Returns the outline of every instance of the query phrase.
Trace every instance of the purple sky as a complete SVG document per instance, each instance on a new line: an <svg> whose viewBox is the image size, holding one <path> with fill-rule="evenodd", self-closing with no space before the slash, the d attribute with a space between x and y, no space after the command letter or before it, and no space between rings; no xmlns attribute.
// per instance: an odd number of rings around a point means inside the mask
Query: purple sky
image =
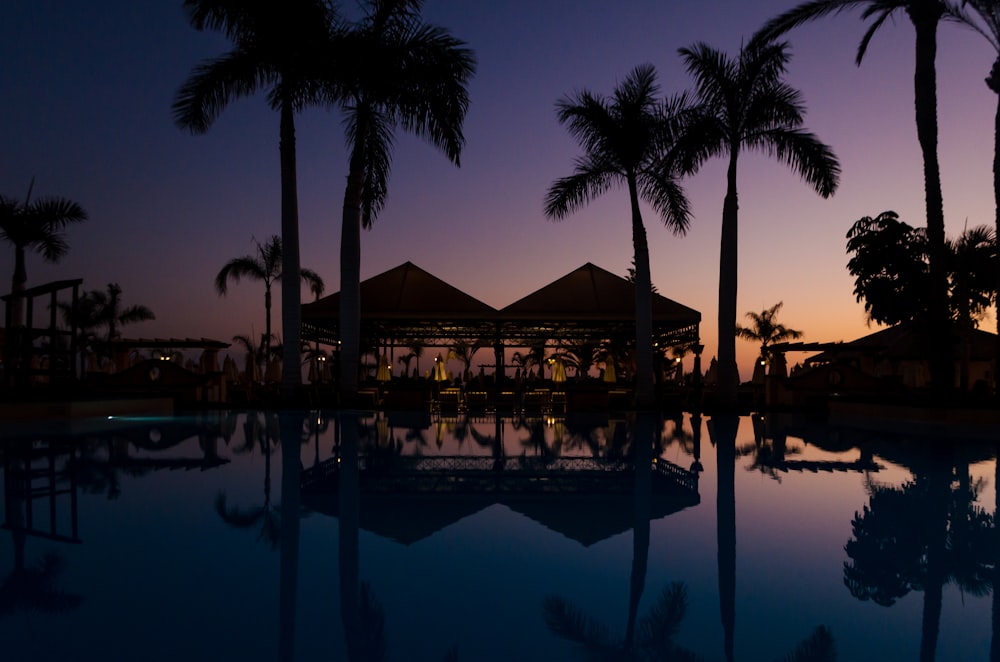
<svg viewBox="0 0 1000 662"><path fill-rule="evenodd" d="M173 126L170 109L175 92L196 64L229 48L223 37L190 29L178 1L107 0L96 4L53 0L9 0L0 27L0 194L22 199L33 176L36 195L63 195L82 203L91 220L68 231L71 251L59 266L28 256L29 286L60 278L82 277L88 290L120 282L126 302L150 305L159 319L126 329L128 336L205 336L224 340L263 329L263 286L242 282L221 299L213 291L213 277L228 259L253 252L252 239L279 233L278 120L261 95L231 103L207 135L193 137ZM420 139L398 134L387 206L373 229L362 236L362 279L409 260L495 307L504 306L589 261L624 276L632 257L627 195L615 191L558 224L546 220L541 209L545 191L554 180L570 173L579 148L555 118L556 99L582 87L606 95L636 64L655 64L664 94L691 88L676 49L701 41L732 53L767 19L795 4L787 0L686 2L655 0L524 0L484 3L461 0L427 0L425 15L471 45L478 58L460 170ZM922 172L913 116L913 28L904 16L882 27L859 69L853 56L865 26L854 12L805 26L789 35L793 55L787 80L803 92L808 108L805 125L835 149L844 170L840 190L824 201L784 166L750 154L741 159L739 315L784 301L781 322L804 331L806 341L848 340L870 332L846 268L845 233L856 219L892 208L912 225L924 225ZM939 29L938 78L939 145L948 236L993 220L991 173L995 97L982 82L995 56L982 37L952 24ZM706 359L715 354L719 238L725 166L717 160L684 183L695 214L688 235L676 238L646 209L654 283L662 294L702 312ZM338 290L339 222L347 158L339 116L316 108L297 117L299 191L302 264L320 272L330 293ZM757 347L739 340L737 355L747 378ZM11 277L14 251L0 246L0 279Z"/></svg>

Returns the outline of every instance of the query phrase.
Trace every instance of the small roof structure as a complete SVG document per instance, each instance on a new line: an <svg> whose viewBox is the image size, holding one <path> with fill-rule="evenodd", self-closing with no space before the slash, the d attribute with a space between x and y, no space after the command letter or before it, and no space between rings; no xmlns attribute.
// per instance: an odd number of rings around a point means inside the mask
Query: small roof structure
<svg viewBox="0 0 1000 662"><path fill-rule="evenodd" d="M537 337L586 338L622 335L628 337L634 335L635 315L635 290L632 282L588 262L575 270L500 310L497 315L504 328L502 334L507 339L520 338L527 342ZM654 336L663 341L682 342L697 340L701 313L654 292L652 298Z"/></svg>
<svg viewBox="0 0 1000 662"><path fill-rule="evenodd" d="M415 339L452 338L464 336L489 334L492 330L491 323L495 309L408 261L401 265L360 282L362 334L374 338ZM302 305L303 334L334 344L339 333L340 293L338 292L311 303Z"/></svg>
<svg viewBox="0 0 1000 662"><path fill-rule="evenodd" d="M771 347L783 351L820 351L822 352L805 360L804 365L828 363L832 361L855 358L864 355L875 355L896 359L913 359L923 357L926 353L924 339L915 325L903 323L888 327L849 342L808 344L802 343L787 343L777 344ZM989 360L995 355L996 335L980 329L973 329L970 335L970 358L974 360Z"/></svg>

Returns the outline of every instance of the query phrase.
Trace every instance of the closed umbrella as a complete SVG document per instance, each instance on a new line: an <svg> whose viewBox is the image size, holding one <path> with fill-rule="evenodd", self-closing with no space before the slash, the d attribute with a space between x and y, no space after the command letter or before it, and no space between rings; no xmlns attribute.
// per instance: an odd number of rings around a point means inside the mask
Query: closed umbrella
<svg viewBox="0 0 1000 662"><path fill-rule="evenodd" d="M604 382L616 383L617 379L614 360L612 357L608 356L605 362Z"/></svg>
<svg viewBox="0 0 1000 662"><path fill-rule="evenodd" d="M552 381L558 383L565 382L567 378L564 362L559 358L552 359Z"/></svg>
<svg viewBox="0 0 1000 662"><path fill-rule="evenodd" d="M391 380L392 372L391 366L388 358L386 354L382 354L380 359L376 377L377 381L384 382Z"/></svg>
<svg viewBox="0 0 1000 662"><path fill-rule="evenodd" d="M434 358L434 369L433 380L439 382L448 380L445 363L440 353Z"/></svg>
<svg viewBox="0 0 1000 662"><path fill-rule="evenodd" d="M319 378L319 373L317 367L317 360L314 358L310 360L308 376L308 381L313 384L317 382Z"/></svg>

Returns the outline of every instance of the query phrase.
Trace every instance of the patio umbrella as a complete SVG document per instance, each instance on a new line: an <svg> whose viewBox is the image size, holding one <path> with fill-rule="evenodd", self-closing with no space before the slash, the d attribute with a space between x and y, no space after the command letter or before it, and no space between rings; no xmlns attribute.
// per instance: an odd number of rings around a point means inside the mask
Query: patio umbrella
<svg viewBox="0 0 1000 662"><path fill-rule="evenodd" d="M445 363L440 353L434 358L434 369L433 380L439 382L447 380L447 373Z"/></svg>
<svg viewBox="0 0 1000 662"><path fill-rule="evenodd" d="M260 372L258 363L252 353L248 353L246 358L245 365L244 375L248 382L260 382Z"/></svg>
<svg viewBox="0 0 1000 662"><path fill-rule="evenodd" d="M767 367L767 363L765 359L760 356L755 362L752 378L752 383L758 385L763 384L765 378Z"/></svg>
<svg viewBox="0 0 1000 662"><path fill-rule="evenodd" d="M379 365L376 376L377 381L384 382L391 380L392 372L391 366L388 358L386 354L380 356Z"/></svg>
<svg viewBox="0 0 1000 662"><path fill-rule="evenodd" d="M314 358L310 360L308 376L307 378L310 383L317 383L319 376L317 366L317 360Z"/></svg>
<svg viewBox="0 0 1000 662"><path fill-rule="evenodd" d="M318 360L321 364L319 372L320 372L320 381L323 383L328 383L332 381L332 376L330 368L330 363L325 356L321 356Z"/></svg>
<svg viewBox="0 0 1000 662"><path fill-rule="evenodd" d="M267 364L265 375L265 381L272 382L277 382L281 381L281 372L282 368L280 358L274 357Z"/></svg>
<svg viewBox="0 0 1000 662"><path fill-rule="evenodd" d="M552 381L558 383L566 382L567 377L564 362L560 358L552 359Z"/></svg>
<svg viewBox="0 0 1000 662"><path fill-rule="evenodd" d="M617 379L614 360L612 357L608 356L605 362L604 382L616 383Z"/></svg>

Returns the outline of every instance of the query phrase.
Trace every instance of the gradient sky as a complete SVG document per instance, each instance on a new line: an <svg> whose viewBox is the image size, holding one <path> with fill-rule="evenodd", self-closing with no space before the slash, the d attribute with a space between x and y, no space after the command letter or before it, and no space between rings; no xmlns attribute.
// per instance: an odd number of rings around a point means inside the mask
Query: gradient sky
<svg viewBox="0 0 1000 662"><path fill-rule="evenodd" d="M0 35L0 194L22 199L33 176L36 195L61 195L80 202L91 218L67 232L71 250L59 266L28 256L28 285L82 276L86 290L120 282L126 303L148 304L158 319L125 329L125 336L230 337L263 330L263 285L243 281L221 299L213 289L213 277L228 259L253 252L253 240L279 233L278 118L261 95L232 102L207 135L193 136L175 127L170 110L174 95L195 65L228 49L225 38L189 28L179 0L105 0L99 4L59 0L7 0ZM409 260L491 305L501 308L589 261L623 276L632 261L627 192L613 192L563 221L550 223L542 213L544 193L554 180L570 173L579 148L555 118L555 101L581 87L606 95L636 64L653 63L664 94L692 88L676 49L701 41L732 53L767 19L796 4L787 0L743 1L585 0L426 0L425 16L467 42L477 56L461 169L421 140L398 133L387 205L372 231L362 234L362 279ZM877 33L860 68L853 60L865 26L856 13L845 13L794 31L788 81L802 91L807 105L806 126L835 150L844 171L836 196L824 201L783 165L748 153L740 162L739 315L784 301L780 321L805 332L806 341L849 340L870 332L846 268L845 233L856 219L891 209L912 225L924 225L923 178L913 114L913 27L903 15ZM948 236L994 221L991 174L995 97L983 83L995 55L982 37L951 24L939 28L938 78L939 148ZM694 214L688 235L676 237L645 207L654 283L662 294L702 312L706 360L716 353L719 236L725 183L723 162L715 161L684 182ZM347 159L341 119L335 112L315 108L297 117L298 175L302 264L321 273L329 293L339 290L339 224ZM740 370L748 378L757 347L738 340ZM11 278L13 250L0 246L0 278Z"/></svg>

